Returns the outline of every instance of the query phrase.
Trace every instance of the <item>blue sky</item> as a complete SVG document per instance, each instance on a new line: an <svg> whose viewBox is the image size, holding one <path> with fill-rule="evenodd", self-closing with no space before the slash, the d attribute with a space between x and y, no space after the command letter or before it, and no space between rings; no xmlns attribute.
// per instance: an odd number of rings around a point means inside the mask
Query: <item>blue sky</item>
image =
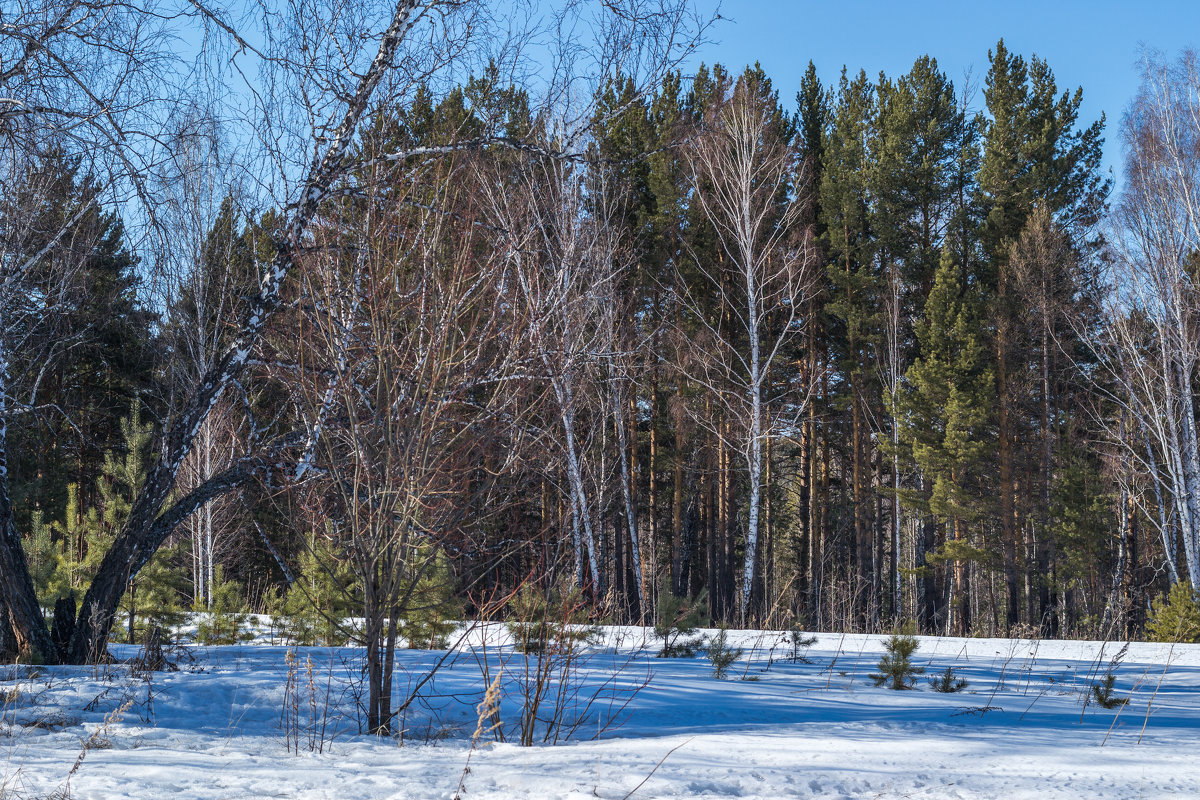
<svg viewBox="0 0 1200 800"><path fill-rule="evenodd" d="M720 5L723 18L696 60L719 62L735 69L758 60L779 90L784 105L792 110L799 79L811 59L824 83L836 82L844 63L854 73L861 67L873 78L882 70L892 77L907 72L915 58L926 53L936 57L942 70L960 87L967 69L979 88L988 68L987 52L1002 36L1011 51L1027 56L1036 54L1049 62L1061 90L1083 87L1081 122L1088 123L1107 113L1105 161L1117 174L1120 169L1119 121L1139 83L1141 45L1146 45L1173 57L1186 46L1200 46L1200 1L1122 2L1103 0L977 2L973 0L892 0L724 0ZM699 8L715 8L716 0L697 0ZM983 106L982 94L977 92L974 103Z"/></svg>

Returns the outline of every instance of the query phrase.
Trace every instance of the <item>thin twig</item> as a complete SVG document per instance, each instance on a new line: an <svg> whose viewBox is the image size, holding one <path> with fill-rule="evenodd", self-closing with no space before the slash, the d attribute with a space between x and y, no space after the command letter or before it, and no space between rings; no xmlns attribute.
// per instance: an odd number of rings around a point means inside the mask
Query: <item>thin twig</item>
<svg viewBox="0 0 1200 800"><path fill-rule="evenodd" d="M620 799L627 800L643 786L647 783L650 779L672 754L685 745L691 742L695 738L692 737L673 748L664 755L645 778L629 792Z"/></svg>

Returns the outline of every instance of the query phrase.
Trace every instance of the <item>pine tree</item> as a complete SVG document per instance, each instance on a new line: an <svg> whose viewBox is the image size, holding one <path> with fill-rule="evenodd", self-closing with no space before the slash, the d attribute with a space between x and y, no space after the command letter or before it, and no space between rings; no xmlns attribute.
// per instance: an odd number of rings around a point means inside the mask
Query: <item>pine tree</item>
<svg viewBox="0 0 1200 800"><path fill-rule="evenodd" d="M201 616L197 629L197 641L209 645L225 645L236 644L253 638L253 632L246 629L248 614L239 583L224 578L222 566L218 565L216 569L213 594L209 606L195 609Z"/></svg>
<svg viewBox="0 0 1200 800"><path fill-rule="evenodd" d="M658 657L691 657L704 643L704 635L698 635L694 632L709 620L709 612L706 593L702 593L694 599L675 595L670 589L669 581L664 580L660 586L654 628L654 633L663 642Z"/></svg>
<svg viewBox="0 0 1200 800"><path fill-rule="evenodd" d="M428 546L421 546L412 560L408 586L401 594L407 598L402 615L403 626L402 633L409 647L415 649L444 649L449 646L448 636L453 632L462 614L462 606L455 596L456 581L448 557L441 551L430 553Z"/></svg>
<svg viewBox="0 0 1200 800"><path fill-rule="evenodd" d="M40 509L49 519L61 519L67 503L67 485L74 483L85 507L96 503L95 482L107 450L121 446L119 423L133 400L153 384L153 315L139 299L138 260L126 243L124 227L118 213L104 210L100 183L83 171L81 159L52 148L43 154L17 192L38 191L43 195L35 206L24 196L11 199L12 208L37 207L39 216L24 226L31 233L26 240L8 245L28 256L41 255L34 272L43 296L54 300L60 312L44 317L25 335L45 345L22 349L40 354L38 364L9 364L10 377L27 371L36 376L43 396L49 398L55 412L25 416L10 432L14 462L13 501L21 522ZM0 200L0 214L10 204Z"/></svg>
<svg viewBox="0 0 1200 800"><path fill-rule="evenodd" d="M925 668L912 665L911 657L919 647L919 641L915 635L915 626L910 623L895 629L884 643L885 653L877 664L878 673L869 674L877 687L886 684L891 690L906 690L913 689L917 677L925 672Z"/></svg>
<svg viewBox="0 0 1200 800"><path fill-rule="evenodd" d="M874 199L870 224L876 234L881 275L880 298L884 344L880 364L889 415L895 414L905 372L918 352L913 327L932 288L942 249L960 212L961 197L955 180L959 167L959 150L967 123L957 104L953 84L938 70L937 61L925 55L916 61L909 73L894 81L881 77L878 88L878 111L876 117L876 147L869 174ZM881 437L881 455L890 457L892 473L890 535L892 605L897 614L901 605L901 539L904 469L911 460L900 443L899 421L892 415L888 440ZM930 544L922 541L917 546L918 560Z"/></svg>
<svg viewBox="0 0 1200 800"><path fill-rule="evenodd" d="M966 562L980 555L967 539L968 526L979 518L986 505L978 490L979 472L989 453L993 376L985 354L983 329L977 292L966 280L949 249L943 255L922 319L915 327L921 353L906 374L906 388L900 399L901 439L912 448L913 459L932 486L925 503L929 512L951 528L951 536L940 555L953 563L954 583L951 600L958 603L953 629L964 634L970 627Z"/></svg>
<svg viewBox="0 0 1200 800"><path fill-rule="evenodd" d="M52 523L45 523L40 512L34 515L30 549L31 569L42 604L52 608L58 598L72 594L83 595L110 543L128 515L133 494L144 476L146 455L152 434L152 426L142 421L140 401L134 400L129 408L129 415L120 420L121 451L106 451L96 484L94 505L84 508L78 485L69 483L63 518ZM138 641L142 627L157 625L168 630L180 624L184 617L182 598L186 595L185 577L179 566L183 556L178 546L162 548L130 584L119 608L126 620L124 626L114 628L115 640Z"/></svg>
<svg viewBox="0 0 1200 800"><path fill-rule="evenodd" d="M136 400L130 406L129 415L120 421L123 447L120 453L109 451L105 456L100 478L97 483L98 503L83 516L82 529L84 538L74 588L82 592L91 581L110 543L124 524L131 508L132 500L145 475L148 450L152 440L153 426L142 420L140 402ZM119 637L123 634L132 642L139 640L139 626L156 624L166 629L178 625L183 618L184 577L178 563L181 554L178 548L167 547L159 550L147 565L129 584L120 606L126 615L125 631L114 627L114 634Z"/></svg>
<svg viewBox="0 0 1200 800"><path fill-rule="evenodd" d="M1181 581L1172 586L1168 595L1155 600L1146 633L1148 640L1162 642L1200 642L1200 598L1189 582Z"/></svg>
<svg viewBox="0 0 1200 800"><path fill-rule="evenodd" d="M849 413L848 461L850 465L848 507L853 526L852 549L860 589L854 596L873 599L879 579L874 558L871 493L870 417L880 407L877 362L881 341L882 320L876 238L871 226L871 166L874 145L875 89L863 71L851 80L844 69L825 146L820 198L827 248L830 298L826 308L836 326L833 341L838 364L840 394L833 402Z"/></svg>
<svg viewBox="0 0 1200 800"><path fill-rule="evenodd" d="M294 582L288 587L282 597L276 614L278 626L285 638L293 644L310 646L320 644L330 646L343 644L347 637L344 625L353 608L352 589L355 579L348 565L338 559L326 538L311 531L299 557L299 570Z"/></svg>
<svg viewBox="0 0 1200 800"><path fill-rule="evenodd" d="M828 275L815 280L806 300L805 317L808 321L807 336L798 342L795 363L802 368L801 384L811 396L801 435L796 517L796 540L792 547L801 579L796 588L805 596L807 617L819 621L821 611L820 594L823 581L826 506L825 475L821 461L822 421L831 416L820 377L828 372L826 365L830 345L828 341L830 327L826 305L830 296ZM805 204L798 224L812 231L814 256L818 264L828 264L827 240L821 203L827 133L831 115L831 93L820 81L814 64L810 61L802 77L797 99L798 150L806 185L795 200Z"/></svg>
<svg viewBox="0 0 1200 800"><path fill-rule="evenodd" d="M1019 553L1024 549L1019 518L1032 510L1040 545L1036 570L1043 575L1051 570L1048 532L1051 477L1046 459L1023 445L1027 441L1053 447L1055 407L1068 408L1070 398L1045 398L1038 412L1027 417L1025 409L1036 404L1030 389L1046 385L1029 368L1043 368L1055 353L1046 347L1039 357L1032 352L1034 342L1021 340L1028 308L1011 263L1012 249L1039 204L1071 234L1070 247L1079 270L1093 269L1100 242L1095 232L1111 184L1100 173L1103 119L1085 128L1076 129L1082 92L1060 94L1048 63L1035 57L1029 61L1009 51L1001 39L992 53L984 93L988 111L978 178L979 200L984 216L979 230L982 253L981 291L994 325L992 347L997 396L996 445L1000 535L997 547L1007 583L1006 618L1009 625L1019 621L1021 595ZM1037 481L1020 480L1022 494L1037 486L1039 492L1018 497L1018 473L1023 469L1038 469ZM1042 587L1035 616L1043 619L1052 600L1047 587ZM1067 341L1057 346L1073 351L1071 330L1060 330ZM1093 281L1085 277L1076 286L1081 289ZM1038 437L1026 432L1036 424Z"/></svg>
<svg viewBox="0 0 1200 800"><path fill-rule="evenodd" d="M189 594L189 583L187 572L181 566L187 558L183 542L162 547L138 574L121 602L120 611L126 615L126 624L123 632L127 642L136 643L144 640L146 632L158 629L165 640L172 640L188 617L184 601ZM119 642L122 632L119 627L114 626L113 634Z"/></svg>

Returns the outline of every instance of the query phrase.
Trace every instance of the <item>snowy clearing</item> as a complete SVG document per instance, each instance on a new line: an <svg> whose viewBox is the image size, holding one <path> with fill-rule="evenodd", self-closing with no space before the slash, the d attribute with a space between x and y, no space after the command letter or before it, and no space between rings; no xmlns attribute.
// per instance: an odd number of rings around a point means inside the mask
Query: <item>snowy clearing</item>
<svg viewBox="0 0 1200 800"><path fill-rule="evenodd" d="M134 676L129 668L3 667L2 797L145 798L449 798L490 798L1081 798L1179 798L1200 796L1195 750L1200 730L1200 645L1131 644L1115 668L1115 694L1130 701L1109 710L1085 699L1123 643L923 638L913 662L928 669L914 692L874 688L871 678L887 637L824 634L794 663L786 634L735 632L729 640L746 651L720 682L706 658L658 659L640 628L607 628L603 642L589 646L561 696L552 682L539 717L560 706L559 744L519 747L521 712L537 660L513 653L500 626L474 631L400 717L405 732L401 741L360 736L354 711L360 655L356 649L300 648L289 685L288 648L261 643L226 647L187 647L177 671ZM398 662L398 702L446 653L404 650ZM491 679L501 674L498 717L489 717L472 752L486 670ZM950 666L970 683L961 693L936 693L926 679ZM505 743L486 729L498 719Z"/></svg>

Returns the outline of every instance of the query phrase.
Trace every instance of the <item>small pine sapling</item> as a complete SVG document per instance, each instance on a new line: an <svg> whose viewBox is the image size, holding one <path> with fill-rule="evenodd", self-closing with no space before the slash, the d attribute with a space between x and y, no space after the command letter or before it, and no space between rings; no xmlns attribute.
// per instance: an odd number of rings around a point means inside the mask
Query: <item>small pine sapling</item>
<svg viewBox="0 0 1200 800"><path fill-rule="evenodd" d="M169 643L175 640L177 630L187 619L185 602L188 594L188 577L180 565L186 557L181 543L168 547L162 547L130 583L129 588L118 607L126 615L125 638L128 643L142 642L148 633L155 630Z"/></svg>
<svg viewBox="0 0 1200 800"><path fill-rule="evenodd" d="M695 655L697 649L703 647L706 638L701 635L693 635L707 620L708 611L706 599L707 595L704 590L693 600L675 595L670 589L669 579L663 581L659 589L654 633L663 643L658 655L659 658L690 657Z"/></svg>
<svg viewBox="0 0 1200 800"><path fill-rule="evenodd" d="M549 638L548 601L545 593L531 583L526 583L509 602L508 609L511 616L506 625L515 649L522 654L536 654L545 650Z"/></svg>
<svg viewBox="0 0 1200 800"><path fill-rule="evenodd" d="M222 567L218 564L214 572L214 584L211 602L206 614L202 617L197 630L197 639L200 643L210 645L228 645L250 640L254 634L247 629L248 616L239 586L235 580L224 580Z"/></svg>
<svg viewBox="0 0 1200 800"><path fill-rule="evenodd" d="M283 594L276 611L281 634L290 643L303 646L339 646L348 639L344 621L351 615L354 599L354 578L347 562L338 559L327 538L311 530L299 557L299 574Z"/></svg>
<svg viewBox="0 0 1200 800"><path fill-rule="evenodd" d="M728 669L743 653L743 649L731 647L727 640L728 625L721 624L717 634L709 643L707 651L707 657L712 664L714 677L719 680L724 678Z"/></svg>
<svg viewBox="0 0 1200 800"><path fill-rule="evenodd" d="M1122 698L1114 695L1113 692L1117 671L1130 646L1127 641L1110 661L1105 674L1099 681L1092 684L1085 704L1085 709L1087 700L1092 700L1106 709L1113 709L1124 705L1128 702L1128 698Z"/></svg>
<svg viewBox="0 0 1200 800"><path fill-rule="evenodd" d="M449 637L457 625L456 620L462 617L462 608L454 595L455 578L448 558L440 551L430 551L425 547L419 547L402 595L408 598L402 613L403 633L409 649L446 649L449 645Z"/></svg>
<svg viewBox="0 0 1200 800"><path fill-rule="evenodd" d="M600 635L599 628L590 623L588 605L580 589L563 582L547 591L529 581L510 602L509 609L512 616L507 627L516 650L526 655L573 650L575 644L592 642Z"/></svg>
<svg viewBox="0 0 1200 800"><path fill-rule="evenodd" d="M968 684L967 680L958 676L954 672L953 667L948 666L944 672L940 673L935 677L929 679L930 686L935 692L946 693L956 693L965 689Z"/></svg>
<svg viewBox="0 0 1200 800"><path fill-rule="evenodd" d="M911 661L911 656L919 648L919 641L915 635L915 625L909 623L896 629L884 643L886 653L880 660L877 667L880 672L869 674L877 687L888 683L888 688L895 690L906 690L915 688L916 677L924 673L924 668L914 666Z"/></svg>
<svg viewBox="0 0 1200 800"><path fill-rule="evenodd" d="M1093 683L1091 688L1092 700L1106 709L1113 709L1129 703L1129 697L1114 696L1113 691L1116 677L1113 671L1109 670L1099 682Z"/></svg>
<svg viewBox="0 0 1200 800"><path fill-rule="evenodd" d="M1153 603L1151 617L1146 629L1148 639L1152 641L1174 643L1193 643L1200 642L1200 600L1189 582L1181 581L1172 586L1166 599L1160 598Z"/></svg>
<svg viewBox="0 0 1200 800"><path fill-rule="evenodd" d="M813 635L806 635L802 627L798 623L789 628L788 639L790 647L790 660L794 663L811 663L806 654L807 650L817 642L817 637Z"/></svg>

